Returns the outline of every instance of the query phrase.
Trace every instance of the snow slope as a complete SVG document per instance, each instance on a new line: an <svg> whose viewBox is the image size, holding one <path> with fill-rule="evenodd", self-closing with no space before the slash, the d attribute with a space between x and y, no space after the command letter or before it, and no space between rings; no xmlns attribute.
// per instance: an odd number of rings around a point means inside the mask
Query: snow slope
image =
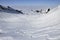
<svg viewBox="0 0 60 40"><path fill-rule="evenodd" d="M47 14L41 15L43 16L39 15L23 15L19 14L21 15L17 14L12 14L1 12L0 15L0 40L60 40L60 20L59 22L60 18L59 19L60 15L60 6L59 6L55 8L54 8Z"/></svg>

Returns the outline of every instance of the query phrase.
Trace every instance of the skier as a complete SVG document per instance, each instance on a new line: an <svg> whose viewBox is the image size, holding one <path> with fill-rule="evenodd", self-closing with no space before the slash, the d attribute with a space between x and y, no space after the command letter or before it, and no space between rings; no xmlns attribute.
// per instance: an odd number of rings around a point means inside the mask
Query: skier
<svg viewBox="0 0 60 40"><path fill-rule="evenodd" d="M42 13L42 9L41 8L40 13Z"/></svg>
<svg viewBox="0 0 60 40"><path fill-rule="evenodd" d="M36 10L37 13L39 13L39 10Z"/></svg>
<svg viewBox="0 0 60 40"><path fill-rule="evenodd" d="M46 13L47 13L51 10L50 9L49 7Z"/></svg>

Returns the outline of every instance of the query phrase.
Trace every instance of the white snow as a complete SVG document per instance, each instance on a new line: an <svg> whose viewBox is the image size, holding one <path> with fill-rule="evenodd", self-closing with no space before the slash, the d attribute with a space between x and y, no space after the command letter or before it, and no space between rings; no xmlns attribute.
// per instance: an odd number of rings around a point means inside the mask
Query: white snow
<svg viewBox="0 0 60 40"><path fill-rule="evenodd" d="M27 12L25 13L31 13L31 15L25 15L17 14L13 14L1 12L0 15L0 34L1 32L0 36L0 40L60 40L60 17L59 19L60 15L60 6L57 7L52 9L49 13L45 14L36 15L32 15L32 13L26 10ZM2 31L3 29L3 33ZM34 14L34 13L33 12L33 14Z"/></svg>

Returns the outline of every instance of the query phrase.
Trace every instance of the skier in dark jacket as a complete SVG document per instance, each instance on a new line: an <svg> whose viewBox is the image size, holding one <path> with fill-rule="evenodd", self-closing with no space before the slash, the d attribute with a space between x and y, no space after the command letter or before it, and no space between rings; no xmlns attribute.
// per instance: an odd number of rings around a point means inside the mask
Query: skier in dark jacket
<svg viewBox="0 0 60 40"><path fill-rule="evenodd" d="M51 10L50 9L49 7L46 13L47 13Z"/></svg>

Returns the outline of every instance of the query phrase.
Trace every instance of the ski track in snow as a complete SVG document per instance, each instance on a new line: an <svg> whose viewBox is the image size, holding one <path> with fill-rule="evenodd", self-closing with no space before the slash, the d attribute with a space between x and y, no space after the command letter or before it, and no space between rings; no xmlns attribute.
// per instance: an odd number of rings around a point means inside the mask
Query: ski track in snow
<svg viewBox="0 0 60 40"><path fill-rule="evenodd" d="M21 15L17 14L13 14L1 12L0 15L0 40L60 40L60 17L59 19L60 15L60 6L57 7L51 10L48 14L38 15L23 15L19 14ZM28 13L28 12L27 11L27 13Z"/></svg>

